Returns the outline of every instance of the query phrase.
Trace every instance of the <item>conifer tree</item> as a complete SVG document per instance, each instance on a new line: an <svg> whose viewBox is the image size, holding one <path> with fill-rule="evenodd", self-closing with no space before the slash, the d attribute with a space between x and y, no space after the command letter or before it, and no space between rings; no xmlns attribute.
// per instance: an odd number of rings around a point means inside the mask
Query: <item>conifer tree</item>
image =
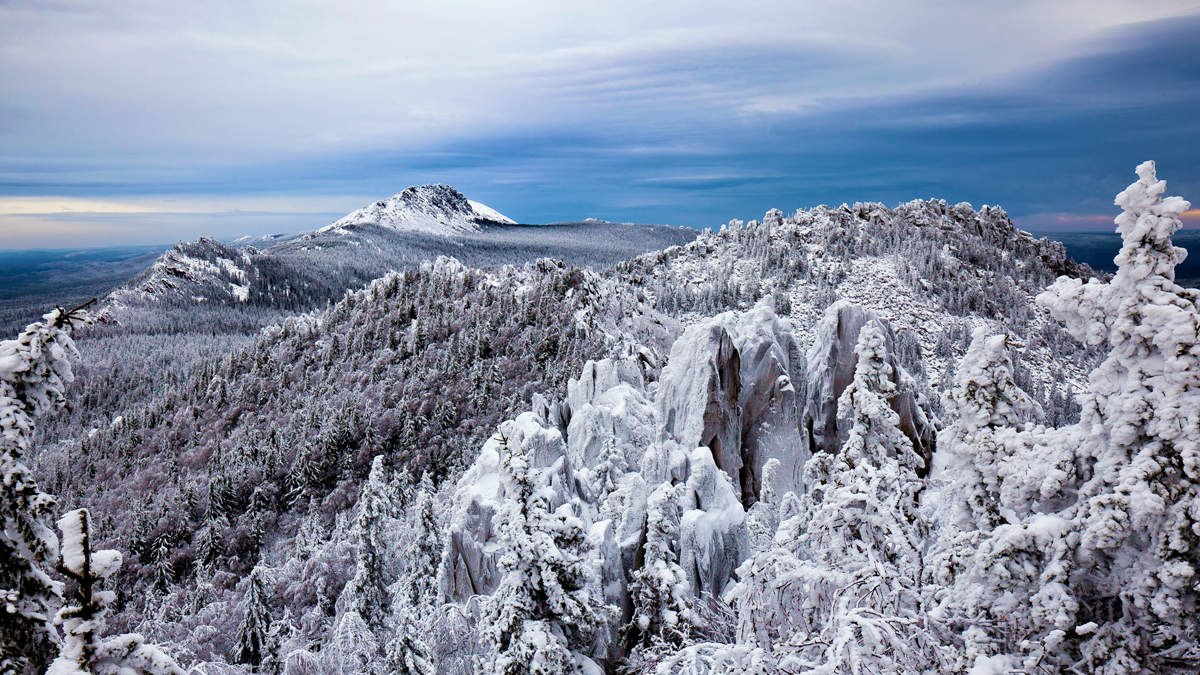
<svg viewBox="0 0 1200 675"><path fill-rule="evenodd" d="M58 523L63 534L61 563L58 568L73 584L73 591L66 605L58 612L55 621L62 625L64 634L58 656L47 671L48 675L124 675L128 673L141 673L145 675L182 675L184 670L156 646L145 643L139 634L126 634L105 638L103 634L108 606L116 596L112 591L101 591L98 586L120 569L122 558L118 552L110 550L91 551L89 517L86 508L66 513Z"/></svg>
<svg viewBox="0 0 1200 675"><path fill-rule="evenodd" d="M633 603L633 615L630 623L624 627L624 636L632 648L664 645L680 647L698 627L698 618L690 605L691 592L684 570L678 565L678 557L674 549L677 544L679 520L678 494L680 487L665 483L656 487L647 499L646 541L643 547L644 558L641 566L633 572L630 584L630 593Z"/></svg>
<svg viewBox="0 0 1200 675"><path fill-rule="evenodd" d="M484 634L494 651L488 669L497 675L570 673L589 658L580 651L590 646L592 635L611 613L591 586L596 576L584 556L585 536L582 523L564 508L552 512L541 472L530 467L525 449L504 440L501 472L506 501L493 520L502 548L499 563L501 582L484 607Z"/></svg>
<svg viewBox="0 0 1200 675"><path fill-rule="evenodd" d="M46 314L40 322L30 324L16 339L0 342L0 601L3 605L0 618L0 671L40 670L45 665L51 646L52 616L61 599L61 584L50 577L58 556L58 540L51 526L55 500L41 491L24 461L24 454L31 446L35 419L64 405L63 389L73 380L70 359L79 357L69 334L76 324L89 320L83 312L89 303L70 311L59 308Z"/></svg>
<svg viewBox="0 0 1200 675"><path fill-rule="evenodd" d="M928 631L921 604L922 555L926 528L916 505L921 483L916 472L923 462L899 427L899 418L887 401L894 390L883 327L874 320L862 326L855 351L858 359L853 380L838 400L839 416L851 424L846 441L837 452L819 451L805 467L806 494L801 498L799 512L781 523L774 548L754 556L739 568L739 581L731 595L738 613L738 642L768 651L785 672L919 672L937 669L943 656L939 639Z"/></svg>
<svg viewBox="0 0 1200 675"><path fill-rule="evenodd" d="M388 613L389 603L387 572L385 568L385 555L388 544L384 530L384 520L392 513L392 506L389 500L389 487L383 464L383 455L374 458L368 478L359 498L358 511L353 532L356 548L356 563L355 574L343 592L349 601L348 608L358 614L370 629L374 631L382 629Z"/></svg>
<svg viewBox="0 0 1200 675"><path fill-rule="evenodd" d="M267 654L268 637L270 633L271 623L263 577L265 573L261 566L256 566L251 573L245 597L243 618L238 631L236 644L233 656L234 662L258 666Z"/></svg>

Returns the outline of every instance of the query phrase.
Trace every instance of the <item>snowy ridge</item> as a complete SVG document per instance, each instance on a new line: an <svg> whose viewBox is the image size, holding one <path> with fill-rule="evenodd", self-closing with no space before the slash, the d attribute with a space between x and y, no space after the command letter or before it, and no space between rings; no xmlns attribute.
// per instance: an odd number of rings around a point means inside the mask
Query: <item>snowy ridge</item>
<svg viewBox="0 0 1200 675"><path fill-rule="evenodd" d="M363 207L322 228L318 232L348 233L355 226L372 224L391 229L449 236L463 233L480 231L482 225L488 223L515 224L513 220L481 203L468 200L453 187L437 184L409 188L388 198Z"/></svg>
<svg viewBox="0 0 1200 675"><path fill-rule="evenodd" d="M260 253L252 247L232 248L210 238L202 238L195 242L180 243L164 253L144 272L127 285L112 292L106 299L105 307L113 310L156 302L190 302L244 303L249 300L256 273L256 260Z"/></svg>

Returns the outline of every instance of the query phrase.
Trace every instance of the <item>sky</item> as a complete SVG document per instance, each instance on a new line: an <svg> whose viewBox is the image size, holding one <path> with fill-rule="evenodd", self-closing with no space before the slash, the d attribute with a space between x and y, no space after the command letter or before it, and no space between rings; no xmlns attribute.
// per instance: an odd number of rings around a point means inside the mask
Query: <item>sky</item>
<svg viewBox="0 0 1200 675"><path fill-rule="evenodd" d="M1200 202L1200 3L1169 0L950 1L608 2L258 2L0 0L0 248L96 246L311 230L409 185L443 182L523 223L543 223L588 218L704 227L822 204L937 198L1002 205L1026 230L1111 230L1113 195L1133 180L1136 163L1154 158L1170 192ZM1187 215L1186 225L1200 228L1200 207Z"/></svg>

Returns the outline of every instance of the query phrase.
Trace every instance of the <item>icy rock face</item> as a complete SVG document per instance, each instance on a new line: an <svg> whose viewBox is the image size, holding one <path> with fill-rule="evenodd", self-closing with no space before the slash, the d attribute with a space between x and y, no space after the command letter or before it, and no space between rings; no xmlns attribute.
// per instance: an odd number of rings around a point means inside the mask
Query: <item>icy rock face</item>
<svg viewBox="0 0 1200 675"><path fill-rule="evenodd" d="M742 502L747 508L760 499L766 487L780 495L790 491L800 492L803 465L810 457L801 422L801 407L805 397L806 363L792 333L767 304L761 304L739 317L731 330L740 356L741 395L738 402L743 418L742 441L742 474L739 478ZM772 476L773 485L763 485L763 467L772 458L781 463Z"/></svg>
<svg viewBox="0 0 1200 675"><path fill-rule="evenodd" d="M659 384L658 409L664 421L664 435L685 448L701 446L708 447L717 466L726 472L737 487L739 499L747 508L760 498L762 470L768 459L779 459L782 467L775 474L778 485L769 486L780 494L799 490L802 468L809 455L800 422L805 380L805 363L792 333L767 304L762 303L746 313L727 312L688 329L676 342Z"/></svg>
<svg viewBox="0 0 1200 675"><path fill-rule="evenodd" d="M840 300L829 307L818 329L817 336L807 354L807 391L802 423L808 432L811 453L820 450L835 452L840 447L848 430L837 415L837 400L852 379L857 360L854 350L860 329L869 321L876 320L885 328L889 364L892 369L892 377L898 392L889 402L900 418L900 427L928 466L934 450L937 430L930 414L919 404L914 381L899 364L894 353L895 336L888 322L860 306Z"/></svg>
<svg viewBox="0 0 1200 675"><path fill-rule="evenodd" d="M732 337L724 324L729 318L728 313L689 328L677 339L660 377L657 405L663 423L662 438L675 441L684 448L708 447L717 466L735 480L740 476L743 463L741 453L742 414L739 406L741 391L741 357Z"/></svg>
<svg viewBox="0 0 1200 675"><path fill-rule="evenodd" d="M592 554L607 602L621 609L612 629L628 621L633 608L627 589L630 576L641 562L641 549L646 540L646 498L660 484L685 485L677 554L690 570L693 591L720 594L748 552L748 538L738 486L718 467L707 447L683 444L667 436L656 406L648 395L643 361L636 357L588 362L579 377L569 382L567 401L551 404L543 396L534 397L533 410L501 425L499 433L484 445L474 465L461 478L455 495L452 521L442 563L440 588L444 599L459 601L493 592L498 582L496 542L492 519L506 497L500 480L501 434L510 445L519 444L544 473L541 479L554 493L553 506L567 504L588 526ZM732 336L718 331L715 354L725 357L712 363L723 367L725 381L736 383L739 376ZM737 411L738 395L731 393L725 404L727 413ZM731 438L740 439L741 417L733 416ZM741 448L735 441L729 445L735 455ZM659 382L659 390L671 385ZM612 642L602 648L616 649Z"/></svg>
<svg viewBox="0 0 1200 675"><path fill-rule="evenodd" d="M697 595L707 592L719 597L735 571L748 554L749 541L745 523L745 512L728 476L716 466L712 455L706 447L698 447L689 456L690 464L679 534L680 564L687 574L692 591Z"/></svg>
<svg viewBox="0 0 1200 675"><path fill-rule="evenodd" d="M614 444L624 459L626 466L635 465L653 438L647 431L656 427L657 419L652 405L643 393L644 380L640 365L637 361L626 359L604 359L598 362L588 362L579 378L568 382L567 408L570 416L566 431L570 461L577 466L595 466L599 461L606 442Z"/></svg>

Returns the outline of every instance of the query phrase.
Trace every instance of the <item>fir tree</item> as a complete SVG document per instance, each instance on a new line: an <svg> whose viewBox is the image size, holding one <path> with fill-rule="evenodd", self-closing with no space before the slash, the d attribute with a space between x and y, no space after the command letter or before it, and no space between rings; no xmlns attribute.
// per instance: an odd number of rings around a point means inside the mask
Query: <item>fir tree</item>
<svg viewBox="0 0 1200 675"><path fill-rule="evenodd" d="M494 520L502 548L498 566L502 575L499 587L486 603L483 620L485 636L494 649L488 670L497 675L547 675L572 671L588 658L580 650L587 648L596 629L606 621L610 611L590 586L596 577L584 554L585 539L582 523L564 508L552 512L540 471L530 467L524 448L503 441L502 477L506 499Z"/></svg>
<svg viewBox="0 0 1200 675"><path fill-rule="evenodd" d="M657 487L647 499L646 532L642 565L633 572L630 585L633 608L632 620L624 629L624 636L631 649L663 645L679 647L697 630L699 620L690 605L691 592L685 573L678 563L678 557L674 549L677 544L679 521L678 494L680 487L664 483Z"/></svg>
<svg viewBox="0 0 1200 675"><path fill-rule="evenodd" d="M233 656L234 662L258 666L267 654L268 638L271 627L271 623L263 577L266 571L260 566L256 566L251 573L245 597L243 618L239 628Z"/></svg>
<svg viewBox="0 0 1200 675"><path fill-rule="evenodd" d="M376 631L382 628L388 613L389 600L387 575L384 556L389 547L384 530L384 519L392 514L392 506L389 500L389 487L381 455L374 458L369 476L360 496L357 515L352 536L355 542L356 560L355 574L343 592L349 601L348 608L357 613L371 630Z"/></svg>
<svg viewBox="0 0 1200 675"><path fill-rule="evenodd" d="M24 454L31 446L35 419L64 405L63 388L73 380L70 359L79 356L69 335L74 325L88 320L83 311L89 303L70 311L58 308L44 316L41 322L30 324L16 339L0 342L0 599L6 608L0 614L0 672L39 670L46 664L53 632L50 619L61 598L61 585L50 576L58 555L58 542L51 526L55 500L41 491L24 461Z"/></svg>
<svg viewBox="0 0 1200 675"><path fill-rule="evenodd" d="M183 675L183 669L157 647L146 643L139 634L124 634L104 639L103 634L108 607L116 595L112 591L100 591L98 586L120 569L122 558L118 552L109 550L92 552L90 542L89 514L85 508L66 513L58 523L63 534L61 563L58 568L74 585L68 604L59 611L55 621L62 625L64 634L58 656L47 671L48 675L124 675L128 673L141 673L145 675Z"/></svg>

